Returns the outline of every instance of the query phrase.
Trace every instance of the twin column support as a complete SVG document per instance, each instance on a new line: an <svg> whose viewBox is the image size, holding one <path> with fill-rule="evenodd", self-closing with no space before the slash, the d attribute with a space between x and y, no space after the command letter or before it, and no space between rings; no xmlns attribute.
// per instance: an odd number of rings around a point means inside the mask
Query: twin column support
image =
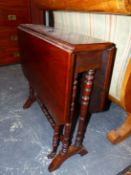
<svg viewBox="0 0 131 175"><path fill-rule="evenodd" d="M80 110L80 114L78 128L74 145L70 145L71 141L71 123L66 123L65 126L64 130L64 134L61 138L60 135L60 130L61 126L56 125L54 129L53 143L53 147L51 152L48 156L48 158L52 158L55 157L49 166L49 171L53 171L59 167L66 159L73 155L78 153L82 156L86 154L87 152L87 151L82 144L84 136L85 126L85 122L87 114L89 101L90 100L90 96L93 84L94 77L95 71L94 69L91 69L84 73L82 92ZM72 120L74 112L75 100L77 92L77 86L78 82L77 77L78 79L78 74L75 74L74 77L72 91L72 96L70 112L70 117ZM60 139L62 140L62 148L60 152L55 156Z"/></svg>

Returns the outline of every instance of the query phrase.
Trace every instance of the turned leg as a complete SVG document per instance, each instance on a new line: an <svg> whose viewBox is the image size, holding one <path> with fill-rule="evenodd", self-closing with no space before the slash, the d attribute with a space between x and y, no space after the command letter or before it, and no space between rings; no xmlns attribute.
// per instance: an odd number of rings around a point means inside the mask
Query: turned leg
<svg viewBox="0 0 131 175"><path fill-rule="evenodd" d="M76 139L75 145L70 145L70 140L71 136L70 129L70 123L65 124L65 130L63 138L63 142L62 149L56 156L51 163L48 168L50 172L55 170L60 167L62 163L70 157L76 154L80 154L82 156L86 154L87 152L87 151L82 144L83 137L84 133L83 134L84 130L85 118L86 118L87 110L89 99L90 94L91 92L92 84L94 76L94 70L89 70L85 75L85 81L82 96L82 100L81 111L80 116L81 114L78 131ZM73 100L76 98L72 97L73 101L71 102L75 101ZM73 105L70 106L74 106L74 105L72 102ZM73 115L72 111L71 114L72 115ZM74 89L76 90L75 87Z"/></svg>
<svg viewBox="0 0 131 175"><path fill-rule="evenodd" d="M28 108L32 105L35 100L36 102L36 99L34 91L32 87L30 85L29 90L29 96L25 103L24 103L23 107L24 109Z"/></svg>
<svg viewBox="0 0 131 175"><path fill-rule="evenodd" d="M71 125L70 123L66 123L65 125L65 129L63 138L62 149L60 152L61 155L65 155L68 151L70 141L70 137Z"/></svg>
<svg viewBox="0 0 131 175"><path fill-rule="evenodd" d="M77 92L77 86L78 82L77 77L78 79L78 75L79 74L75 73L73 82L72 93L71 105L70 110L70 117L72 121L72 119L74 114L75 100Z"/></svg>
<svg viewBox="0 0 131 175"><path fill-rule="evenodd" d="M60 125L55 125L54 130L53 142L52 146L53 144L53 147L51 153L48 154L48 158L50 159L54 158L54 157L56 154L59 143L60 139L60 127L61 129Z"/></svg>
<svg viewBox="0 0 131 175"><path fill-rule="evenodd" d="M116 144L122 141L129 136L131 136L131 113L129 113L123 124L118 128L110 131L107 133L107 137L110 142L114 144Z"/></svg>
<svg viewBox="0 0 131 175"><path fill-rule="evenodd" d="M95 71L93 70L88 70L90 71L86 72L84 76L85 76L84 85L83 84L82 95L81 102L80 115L79 124L76 138L75 142L75 146L77 147L81 147L82 145L84 134L85 126L85 122L87 114L89 101L90 100L90 96L93 84L94 75Z"/></svg>

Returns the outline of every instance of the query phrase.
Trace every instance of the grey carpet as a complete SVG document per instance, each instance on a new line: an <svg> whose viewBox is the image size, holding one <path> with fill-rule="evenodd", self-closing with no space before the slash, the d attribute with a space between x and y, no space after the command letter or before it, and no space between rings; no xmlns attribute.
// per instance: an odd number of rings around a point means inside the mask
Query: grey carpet
<svg viewBox="0 0 131 175"><path fill-rule="evenodd" d="M22 73L20 65L14 65L10 66L4 66L0 67L0 175L49 175L48 166L50 162L46 156L50 149L51 145L53 131L43 114L38 104L34 103L32 107L27 110L23 110L22 107L23 103L28 95L28 84L25 78ZM117 145L113 145L108 142L105 136L107 131L120 125L125 118L126 114L120 107L115 104L112 104L109 111L97 114L93 114L89 123L86 133L84 144L87 148L89 153L85 156L81 157L78 155L73 156L62 165L61 168L50 174L57 175L115 175L131 163L131 138L129 138L123 142Z"/></svg>

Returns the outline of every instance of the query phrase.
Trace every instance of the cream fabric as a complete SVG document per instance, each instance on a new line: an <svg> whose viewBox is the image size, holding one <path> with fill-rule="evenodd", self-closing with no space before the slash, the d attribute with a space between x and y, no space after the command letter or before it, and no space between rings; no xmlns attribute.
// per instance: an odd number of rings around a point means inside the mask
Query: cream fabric
<svg viewBox="0 0 131 175"><path fill-rule="evenodd" d="M57 28L61 28L68 31L73 31L77 33L81 33L85 34L102 39L106 41L110 41L116 44L117 50L114 67L113 72L110 89L109 93L115 98L120 101L121 87L122 89L122 83L127 65L129 61L130 58L131 60L131 16L116 15L106 14L86 13L70 12L62 12L56 11L58 12L54 12L55 27Z"/></svg>

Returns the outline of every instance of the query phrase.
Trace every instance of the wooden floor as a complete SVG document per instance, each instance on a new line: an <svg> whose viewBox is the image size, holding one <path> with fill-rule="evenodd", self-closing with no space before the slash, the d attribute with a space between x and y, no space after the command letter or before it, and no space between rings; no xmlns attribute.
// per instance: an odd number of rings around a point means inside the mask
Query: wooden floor
<svg viewBox="0 0 131 175"><path fill-rule="evenodd" d="M28 94L27 82L24 77L21 69L20 65L14 65L12 66L0 67L0 175L50 175L51 173L48 172L48 166L50 162L46 156L49 152L52 140L51 140L53 132L37 103L34 103L32 107L27 110L23 110L22 107L24 101ZM109 111L103 113L93 114L89 123L86 133L84 144L88 150L88 154L82 157L78 155L73 156L62 165L60 169L52 173L52 175L115 175L128 166L131 162L131 138L129 138L123 142L117 145L111 145L106 138L106 133L113 128L115 128L120 125L126 116L124 111L118 106L114 104L112 104Z"/></svg>

